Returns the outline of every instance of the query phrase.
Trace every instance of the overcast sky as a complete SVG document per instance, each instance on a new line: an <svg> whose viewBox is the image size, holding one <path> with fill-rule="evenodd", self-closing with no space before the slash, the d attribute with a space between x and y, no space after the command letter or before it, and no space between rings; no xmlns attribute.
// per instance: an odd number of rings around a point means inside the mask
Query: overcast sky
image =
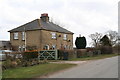
<svg viewBox="0 0 120 80"><path fill-rule="evenodd" d="M120 0L0 0L0 40L9 40L10 38L9 34L7 31L17 27L31 21L36 19L39 18L42 13L48 13L49 16L52 21L73 32L74 32L74 42L77 36L79 36L79 34L86 37L88 44L89 47L91 42L90 38L87 36L95 32L104 33L109 30L117 31L118 29L118 1Z"/></svg>

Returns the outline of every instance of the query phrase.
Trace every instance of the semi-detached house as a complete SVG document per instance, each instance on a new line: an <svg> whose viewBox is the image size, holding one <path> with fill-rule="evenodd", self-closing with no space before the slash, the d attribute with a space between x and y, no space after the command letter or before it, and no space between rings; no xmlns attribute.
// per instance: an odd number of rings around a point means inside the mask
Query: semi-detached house
<svg viewBox="0 0 120 80"><path fill-rule="evenodd" d="M66 49L73 49L73 32L67 30L62 27L58 26L60 25L54 24L54 23L49 21L49 17L47 13L43 13L43 15L42 13L40 19L36 19L32 21L20 26L9 31L7 32L10 32L10 42L12 46L12 49L18 51L35 50L42 50L59 49L63 48Z"/></svg>

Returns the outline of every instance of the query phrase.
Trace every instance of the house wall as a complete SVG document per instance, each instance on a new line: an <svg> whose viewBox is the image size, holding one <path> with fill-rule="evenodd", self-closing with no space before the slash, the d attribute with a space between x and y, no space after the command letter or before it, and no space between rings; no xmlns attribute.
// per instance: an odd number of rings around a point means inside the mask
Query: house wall
<svg viewBox="0 0 120 80"><path fill-rule="evenodd" d="M56 39L52 39L52 37L51 32L54 32L52 31L50 31L42 30L41 34L42 32L42 49L43 49L45 45L49 45L50 48L52 48L52 45L56 45L56 49L60 49L65 46L69 46L71 50L72 48L73 50L73 34L67 34L67 40L63 40L63 35L67 33L64 33L56 32L57 36L56 34ZM58 36L61 35L61 37ZM69 39L70 41L71 42L68 41Z"/></svg>
<svg viewBox="0 0 120 80"><path fill-rule="evenodd" d="M22 40L22 32L18 32L18 40L13 39L13 33L10 33L10 41L13 48L13 50L18 50L19 46L27 45L26 46L26 47L31 46L29 47L37 46L35 47L40 48L40 30L36 30L34 31L27 31L26 34L26 40Z"/></svg>
<svg viewBox="0 0 120 80"><path fill-rule="evenodd" d="M24 41L22 41L22 36L21 32L18 32L18 36L19 34L18 39L14 39L14 33L12 31L10 34L10 42L12 46L13 50L18 50L19 46L24 45Z"/></svg>
<svg viewBox="0 0 120 80"><path fill-rule="evenodd" d="M38 49L40 49L40 42L41 38L40 37L40 30L37 30L33 31L27 31L26 34L26 44L27 46L31 46L32 47L33 46L34 48L34 46Z"/></svg>
<svg viewBox="0 0 120 80"><path fill-rule="evenodd" d="M26 46L28 47L29 46L34 47L34 46L39 50L43 50L45 45L49 45L50 50L52 47L52 45L56 45L56 49L60 49L65 47L65 46L69 47L66 49L73 49L73 34L67 34L67 40L63 40L63 35L67 33L64 33L56 32L57 36L56 34L56 39L52 39L52 35L51 32L53 31L41 30L35 30L33 31L27 31L26 34ZM18 50L19 46L21 46L25 45L25 40L22 40L22 32L18 32L18 36L19 34L18 39L19 40L14 40L13 37L13 33L10 33L10 39L11 45L12 45L14 50ZM58 36L61 35L61 37ZM68 41L69 40L71 41Z"/></svg>

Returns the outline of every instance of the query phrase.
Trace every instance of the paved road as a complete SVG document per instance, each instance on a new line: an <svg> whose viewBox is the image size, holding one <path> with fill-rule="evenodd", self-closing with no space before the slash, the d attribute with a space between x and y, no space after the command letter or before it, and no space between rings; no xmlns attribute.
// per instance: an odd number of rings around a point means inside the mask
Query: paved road
<svg viewBox="0 0 120 80"><path fill-rule="evenodd" d="M118 57L111 57L113 58L108 58L99 60L89 61L83 64L79 64L78 66L72 68L58 73L48 76L48 78L118 78Z"/></svg>

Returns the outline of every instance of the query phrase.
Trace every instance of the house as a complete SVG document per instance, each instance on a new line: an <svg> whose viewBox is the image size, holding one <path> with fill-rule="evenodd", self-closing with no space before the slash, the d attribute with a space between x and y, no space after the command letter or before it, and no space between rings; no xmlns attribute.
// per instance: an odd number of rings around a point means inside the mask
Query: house
<svg viewBox="0 0 120 80"><path fill-rule="evenodd" d="M20 26L9 31L7 32L10 32L10 42L13 48L13 50L21 51L30 50L42 50L59 49L63 48L66 49L73 49L73 34L75 34L63 28L56 24L53 24L55 23L49 21L49 17L47 13L43 13L43 15L42 13L40 19L36 19L32 21Z"/></svg>
<svg viewBox="0 0 120 80"><path fill-rule="evenodd" d="M0 41L0 50L10 50L12 48L10 42L11 41Z"/></svg>

